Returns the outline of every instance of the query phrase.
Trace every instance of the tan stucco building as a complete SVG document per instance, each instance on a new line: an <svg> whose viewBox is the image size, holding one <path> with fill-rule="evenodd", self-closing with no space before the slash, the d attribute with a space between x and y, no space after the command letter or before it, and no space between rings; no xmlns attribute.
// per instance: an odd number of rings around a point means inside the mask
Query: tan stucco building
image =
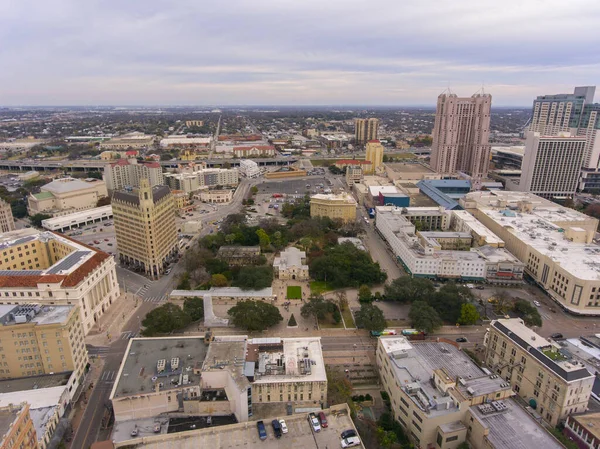
<svg viewBox="0 0 600 449"><path fill-rule="evenodd" d="M233 190L229 189L224 189L222 190L205 190L201 191L194 196L199 199L203 202L208 203L230 203L233 199Z"/></svg>
<svg viewBox="0 0 600 449"><path fill-rule="evenodd" d="M327 217L333 219L340 219L346 222L356 221L356 214L357 202L350 194L316 194L311 197L310 202L310 217Z"/></svg>
<svg viewBox="0 0 600 449"><path fill-rule="evenodd" d="M558 449L562 447L543 427L512 398L514 394L509 383L497 375L489 374L481 369L451 341L410 342L404 336L392 337L380 337L377 344L376 359L384 390L389 394L393 416L403 426L407 435L417 448L455 449L465 441L473 449L543 448Z"/></svg>
<svg viewBox="0 0 600 449"><path fill-rule="evenodd" d="M279 279L290 280L304 280L309 279L309 268L306 264L306 253L294 247L290 247L281 252L279 257L275 257L273 264L275 277Z"/></svg>
<svg viewBox="0 0 600 449"><path fill-rule="evenodd" d="M600 264L600 246L592 242L598 225L598 220L530 193L505 191L470 192L459 203L505 243L505 248L525 264L525 271L562 308L574 314L600 316L600 281L597 268Z"/></svg>
<svg viewBox="0 0 600 449"><path fill-rule="evenodd" d="M75 372L78 379L82 379L88 362L88 358L84 340L84 334L78 309L76 305L50 306L44 306L37 303L27 305L0 305L0 340L3 344L0 353L0 379L15 378L70 371Z"/></svg>
<svg viewBox="0 0 600 449"><path fill-rule="evenodd" d="M355 119L355 143L358 145L365 145L368 141L372 140L376 140L378 137L379 119L375 118L369 118L367 119Z"/></svg>
<svg viewBox="0 0 600 449"><path fill-rule="evenodd" d="M138 163L136 158L130 159L121 159L114 163L105 166L103 177L108 190L120 190L129 187L138 188L140 185L140 179L148 179L151 187L165 184L162 168L158 162L154 162Z"/></svg>
<svg viewBox="0 0 600 449"><path fill-rule="evenodd" d="M3 233L15 230L15 224L10 204L0 199L0 233Z"/></svg>
<svg viewBox="0 0 600 449"><path fill-rule="evenodd" d="M176 255L178 250L177 229L175 222L176 206L169 187L165 186L157 186L151 188L147 179L141 179L140 188L136 190L114 192L112 199L113 216L116 234L117 246L120 260L132 267L138 267L155 278L163 273L170 258Z"/></svg>
<svg viewBox="0 0 600 449"><path fill-rule="evenodd" d="M66 305L76 305L85 334L89 333L93 326L120 294L116 275L114 258L110 255L59 234L51 232L42 232L32 229L24 229L0 235L0 304L22 304L38 303L43 306Z"/></svg>
<svg viewBox="0 0 600 449"><path fill-rule="evenodd" d="M374 174L378 172L380 168L383 168L383 162L384 148L379 140L371 140L367 142L366 149L366 153L365 160L371 162L371 166L369 170L364 172L370 174Z"/></svg>
<svg viewBox="0 0 600 449"><path fill-rule="evenodd" d="M595 378L586 368L577 363L573 363L559 353L560 346L556 342L547 340L525 326L521 319L502 319L493 321L489 327L484 339L486 365L492 372L496 373L511 383L513 390L526 401L550 424L554 426L571 414L586 411Z"/></svg>
<svg viewBox="0 0 600 449"><path fill-rule="evenodd" d="M57 179L41 187L40 192L28 195L28 212L30 216L40 213L53 216L60 216L96 207L98 200L107 196L107 189L104 181L93 178L82 180L68 177Z"/></svg>

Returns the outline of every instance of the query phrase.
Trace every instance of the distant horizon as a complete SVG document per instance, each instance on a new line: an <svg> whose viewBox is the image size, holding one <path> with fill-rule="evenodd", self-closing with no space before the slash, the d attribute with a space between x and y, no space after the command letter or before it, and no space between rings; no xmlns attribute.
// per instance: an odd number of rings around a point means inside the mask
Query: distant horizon
<svg viewBox="0 0 600 449"><path fill-rule="evenodd" d="M40 108L65 108L63 109L76 108L122 108L126 109L133 108L141 108L145 109L156 108L180 108L184 109L195 108L239 109L258 108L283 108L290 109L321 108L368 109L387 109L410 108L419 108L436 109L436 105L421 105L417 104L409 105L372 105L358 104L354 105L332 104L323 105L315 104L296 105L286 104L259 104L221 105L199 104L195 105L173 104L150 104L146 105L138 104L130 104L126 105L114 104L100 105L102 104L74 105L0 105L0 109L12 109L29 108L33 109ZM531 109L532 105L510 106L492 106L492 109Z"/></svg>

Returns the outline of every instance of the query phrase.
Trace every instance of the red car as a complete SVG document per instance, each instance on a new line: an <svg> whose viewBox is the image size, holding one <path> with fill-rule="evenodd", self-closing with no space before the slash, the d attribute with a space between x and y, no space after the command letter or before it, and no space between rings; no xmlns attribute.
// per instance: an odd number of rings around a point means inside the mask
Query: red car
<svg viewBox="0 0 600 449"><path fill-rule="evenodd" d="M325 415L324 412L319 412L318 416L321 424L321 427L326 428L328 427L328 423Z"/></svg>
<svg viewBox="0 0 600 449"><path fill-rule="evenodd" d="M99 244L101 242L97 240L94 241L95 244Z"/></svg>

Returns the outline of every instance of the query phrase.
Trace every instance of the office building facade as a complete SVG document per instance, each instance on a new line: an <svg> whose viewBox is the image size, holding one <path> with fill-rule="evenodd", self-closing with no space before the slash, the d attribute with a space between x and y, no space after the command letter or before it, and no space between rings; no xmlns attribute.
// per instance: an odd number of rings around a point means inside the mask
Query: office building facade
<svg viewBox="0 0 600 449"><path fill-rule="evenodd" d="M369 140L378 140L379 119L375 118L370 118L366 119L355 119L355 143L358 145L365 145Z"/></svg>
<svg viewBox="0 0 600 449"><path fill-rule="evenodd" d="M475 179L485 178L488 172L491 148L489 143L490 121L490 114L492 98L490 94L476 94L471 97L458 97L454 94L443 93L438 98L433 134L433 139L430 164L433 170L443 175L452 175L461 172L466 174Z"/></svg>
<svg viewBox="0 0 600 449"><path fill-rule="evenodd" d="M573 364L559 353L560 346L554 341L550 342L525 326L521 319L501 319L492 321L484 338L485 360L488 369L510 382L514 391L542 416L545 421L554 426L571 414L586 411L595 377L588 370L577 363Z"/></svg>
<svg viewBox="0 0 600 449"><path fill-rule="evenodd" d="M342 194L338 195L332 194L316 194L311 197L310 202L310 213L311 217L327 217L333 219L340 219L345 222L356 221L356 212L357 204L355 199L350 194Z"/></svg>
<svg viewBox="0 0 600 449"><path fill-rule="evenodd" d="M576 137L567 132L563 132L556 136L543 136L539 133L529 131L527 135L525 153L521 171L521 175L517 190L532 193L547 198L571 196L577 191L580 173L586 150L586 137Z"/></svg>
<svg viewBox="0 0 600 449"><path fill-rule="evenodd" d="M3 233L15 230L15 224L10 204L0 199L0 233Z"/></svg>
<svg viewBox="0 0 600 449"><path fill-rule="evenodd" d="M114 223L119 257L122 262L133 268L139 269L155 278L164 273L168 260L178 252L177 231L175 221L176 205L168 186L150 187L148 179L141 179L139 189L130 191L118 191L113 194L112 203Z"/></svg>

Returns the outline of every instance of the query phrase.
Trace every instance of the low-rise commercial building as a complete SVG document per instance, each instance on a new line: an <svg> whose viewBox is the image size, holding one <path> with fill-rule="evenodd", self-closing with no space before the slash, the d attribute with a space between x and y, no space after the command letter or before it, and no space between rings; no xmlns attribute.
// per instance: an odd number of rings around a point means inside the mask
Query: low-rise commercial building
<svg viewBox="0 0 600 449"><path fill-rule="evenodd" d="M504 284L521 283L523 279L524 264L503 248L487 245L473 247L473 238L471 232L427 231L418 231L416 225L412 223L406 211L419 208L399 208L388 206L377 206L376 211L376 229L386 241L407 272L413 276L433 278L452 279L467 281L484 281ZM440 225L444 226L451 221L447 220ZM419 224L424 222L418 220L414 221ZM422 211L416 211L417 214L422 214ZM413 215L413 219L419 215Z"/></svg>
<svg viewBox="0 0 600 449"><path fill-rule="evenodd" d="M25 305L36 302L42 306L65 305L76 305L85 334L89 332L93 326L120 294L116 275L114 258L105 253L61 235L29 229L0 234L0 304L16 304Z"/></svg>
<svg viewBox="0 0 600 449"><path fill-rule="evenodd" d="M18 404L13 404L0 408L0 449L38 449L37 436L33 422L30 415L29 406L26 402Z"/></svg>
<svg viewBox="0 0 600 449"><path fill-rule="evenodd" d="M212 141L212 137L186 137L170 136L165 138L160 141L160 147L164 149L181 149L208 150Z"/></svg>
<svg viewBox="0 0 600 449"><path fill-rule="evenodd" d="M597 449L600 444L600 413L596 412L597 413L590 413L571 415L567 417L563 431L564 435L572 441L576 443L579 448L586 449Z"/></svg>
<svg viewBox="0 0 600 449"><path fill-rule="evenodd" d="M119 151L133 149L140 149L147 148L153 145L156 137L152 135L148 135L141 133L132 133L113 138L100 143L100 150L114 150Z"/></svg>
<svg viewBox="0 0 600 449"><path fill-rule="evenodd" d="M226 262L231 266L237 266L252 265L256 263L260 260L261 252L260 246L226 246L221 246L218 250L216 257Z"/></svg>
<svg viewBox="0 0 600 449"><path fill-rule="evenodd" d="M281 251L280 256L275 258L273 263L275 276L279 279L296 280L305 280L309 278L309 268L306 264L306 253L294 247L288 247L285 251Z"/></svg>
<svg viewBox="0 0 600 449"><path fill-rule="evenodd" d="M28 211L29 215L34 215L40 213L53 216L59 216L96 207L98 200L107 196L107 190L104 181L93 178L82 180L71 178L61 178L53 181L41 187L40 192L28 195Z"/></svg>
<svg viewBox="0 0 600 449"><path fill-rule="evenodd" d="M10 204L0 199L0 233L3 233L15 230L15 224Z"/></svg>
<svg viewBox="0 0 600 449"><path fill-rule="evenodd" d="M208 203L228 203L233 200L233 196L234 190L230 189L221 189L217 190L203 190L193 196L199 199L203 202Z"/></svg>
<svg viewBox="0 0 600 449"><path fill-rule="evenodd" d="M350 165L346 169L345 176L346 184L351 187L357 183L361 182L364 177L363 170L361 166Z"/></svg>
<svg viewBox="0 0 600 449"><path fill-rule="evenodd" d="M556 342L547 340L525 326L521 319L502 319L492 321L484 338L485 362L488 369L510 382L514 391L526 401L550 424L554 426L571 414L585 411L591 394L595 377L584 367L560 356L560 347Z"/></svg>
<svg viewBox="0 0 600 449"><path fill-rule="evenodd" d="M266 145L259 145L255 146L239 146L233 148L233 156L236 158L244 158L267 157L272 157L276 155L276 151L274 146Z"/></svg>
<svg viewBox="0 0 600 449"><path fill-rule="evenodd" d="M207 344L199 337L137 338L130 341L110 395L116 422L168 416L168 412L188 416L234 416L238 422L247 422L250 416L271 416L305 408L319 409L327 400L327 380L319 337L297 338L268 338L250 339L243 335L231 336L217 336Z"/></svg>
<svg viewBox="0 0 600 449"><path fill-rule="evenodd" d="M129 266L143 270L154 278L158 277L165 271L167 264L178 252L177 228L175 221L175 202L168 186L150 187L148 180L142 179L140 183L140 188L136 190L114 192L112 200L112 204L118 252L120 260Z"/></svg>
<svg viewBox="0 0 600 449"><path fill-rule="evenodd" d="M256 162L248 159L242 159L239 163L239 173L243 176L247 178L256 178L261 175L261 171Z"/></svg>
<svg viewBox="0 0 600 449"><path fill-rule="evenodd" d="M453 210L451 214L451 226L455 231L462 232L468 232L473 237L473 246L483 246L488 245L495 248L503 248L505 245L504 241L478 221L472 214L467 211L461 210Z"/></svg>
<svg viewBox="0 0 600 449"><path fill-rule="evenodd" d="M137 159L120 159L119 161L105 166L104 173L104 180L108 190L120 190L129 187L136 188L140 186L140 179L148 179L151 186L161 185L165 184L162 167L158 162L137 163Z"/></svg>
<svg viewBox="0 0 600 449"><path fill-rule="evenodd" d="M340 219L345 222L355 221L357 204L356 200L349 194L317 194L310 197L310 213L311 217L327 217L333 219Z"/></svg>
<svg viewBox="0 0 600 449"><path fill-rule="evenodd" d="M511 449L519 447L528 448L538 447L558 449L562 447L536 420L511 399L514 394L508 382L496 375L487 374L477 366L452 342L410 342L404 337L380 337L377 344L376 361L385 391L389 394L393 416L404 428L408 436L417 447L427 447L445 449L455 449L465 441L474 449Z"/></svg>
<svg viewBox="0 0 600 449"><path fill-rule="evenodd" d="M533 194L521 192L489 191L469 193L460 203L477 218L480 222L504 241L507 249L526 265L525 272L541 287L548 293L550 297L564 309L572 313L586 315L600 315L600 246L592 243L598 226L598 220L574 210L560 206Z"/></svg>
<svg viewBox="0 0 600 449"><path fill-rule="evenodd" d="M180 214L184 214L194 209L194 205L190 199L190 194L183 191L177 190L171 190L172 195L174 200L176 209Z"/></svg>
<svg viewBox="0 0 600 449"><path fill-rule="evenodd" d="M428 197L440 206L450 210L459 210L462 208L457 201L471 191L471 183L467 180L427 179L417 182L417 185L422 193Z"/></svg>
<svg viewBox="0 0 600 449"><path fill-rule="evenodd" d="M65 231L82 226L86 226L95 223L99 223L103 221L111 219L113 216L111 205L107 205L82 211L43 220L42 221L42 227L50 231L64 232Z"/></svg>

